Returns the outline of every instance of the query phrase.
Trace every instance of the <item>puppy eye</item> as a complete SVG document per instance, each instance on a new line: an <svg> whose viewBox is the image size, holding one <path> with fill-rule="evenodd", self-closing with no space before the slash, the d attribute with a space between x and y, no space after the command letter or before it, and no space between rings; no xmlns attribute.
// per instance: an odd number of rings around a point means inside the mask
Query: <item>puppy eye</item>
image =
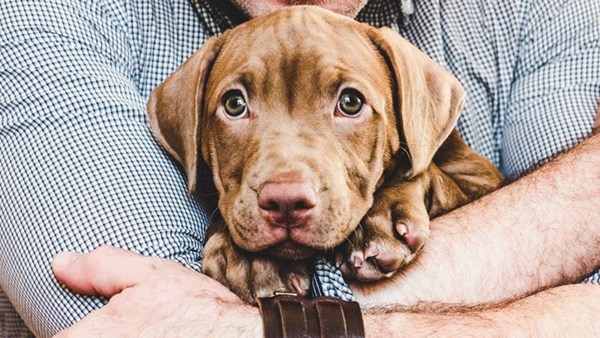
<svg viewBox="0 0 600 338"><path fill-rule="evenodd" d="M336 110L343 116L350 117L357 117L362 112L364 104L364 98L360 93L355 90L347 89L342 92L338 101Z"/></svg>
<svg viewBox="0 0 600 338"><path fill-rule="evenodd" d="M239 118L243 116L247 111L247 104L243 95L239 90L230 90L223 96L222 103L225 110L226 114L233 118Z"/></svg>

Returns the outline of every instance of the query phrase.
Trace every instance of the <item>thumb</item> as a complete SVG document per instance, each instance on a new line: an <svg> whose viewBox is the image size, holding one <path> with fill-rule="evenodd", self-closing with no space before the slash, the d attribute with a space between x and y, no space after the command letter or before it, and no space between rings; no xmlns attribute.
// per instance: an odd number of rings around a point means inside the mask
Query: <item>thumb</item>
<svg viewBox="0 0 600 338"><path fill-rule="evenodd" d="M67 287L76 292L89 295L101 295L109 298L125 289L136 285L150 276L156 268L159 259L146 257L121 249L110 246L103 246L85 254L66 252L60 253L55 256L52 263L52 270L57 279Z"/></svg>

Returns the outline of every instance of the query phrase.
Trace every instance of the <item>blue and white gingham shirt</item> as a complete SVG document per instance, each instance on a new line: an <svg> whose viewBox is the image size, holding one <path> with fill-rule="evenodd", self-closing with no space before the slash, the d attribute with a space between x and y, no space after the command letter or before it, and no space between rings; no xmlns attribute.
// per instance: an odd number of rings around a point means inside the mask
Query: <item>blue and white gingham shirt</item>
<svg viewBox="0 0 600 338"><path fill-rule="evenodd" d="M50 270L51 258L58 252L68 250L84 252L107 243L145 254L170 258L198 270L208 217L204 207L188 195L182 174L151 137L144 109L148 94L210 36L240 22L240 16L230 10L226 1L189 0L39 0L35 1L5 0L0 13L0 336L27 335L25 324L37 336L48 336L68 326L104 303L103 299L73 294L57 283ZM400 5L411 1L372 0L357 18L377 26L391 26L457 76L469 94L458 128L470 145L493 161L508 177L516 177L559 152L574 145L590 134L600 93L600 3L596 0L547 1L521 0L414 1L415 9ZM319 263L315 291L349 298L345 284L326 262ZM588 280L598 283L598 275Z"/></svg>

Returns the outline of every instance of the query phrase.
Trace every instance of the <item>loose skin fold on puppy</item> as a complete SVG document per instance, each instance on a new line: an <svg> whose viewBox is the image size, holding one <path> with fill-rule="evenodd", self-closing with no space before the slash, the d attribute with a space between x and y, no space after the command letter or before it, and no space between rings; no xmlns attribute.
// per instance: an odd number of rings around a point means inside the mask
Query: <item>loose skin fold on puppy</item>
<svg viewBox="0 0 600 338"><path fill-rule="evenodd" d="M378 29L316 7L295 6L250 21L209 40L152 93L148 105L149 119L157 139L185 170L190 191L195 192L200 157L210 166L218 193L218 208L204 252L203 272L228 286L245 301L253 304L255 297L272 294L276 290L290 290L303 294L307 292L310 261L317 253L332 255L346 277L364 281L374 281L389 276L413 260L426 242L430 219L490 192L501 184L502 177L493 165L466 145L454 127L460 113L465 94L457 79L389 28Z"/></svg>

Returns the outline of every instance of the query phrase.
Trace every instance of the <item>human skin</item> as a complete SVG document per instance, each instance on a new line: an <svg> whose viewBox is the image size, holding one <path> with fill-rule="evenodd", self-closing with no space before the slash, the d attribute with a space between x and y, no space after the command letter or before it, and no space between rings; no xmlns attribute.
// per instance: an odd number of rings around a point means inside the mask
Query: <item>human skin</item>
<svg viewBox="0 0 600 338"><path fill-rule="evenodd" d="M86 294L98 294L110 298L108 304L92 313L70 328L60 333L56 337L89 337L139 336L150 337L177 336L220 336L259 337L264 334L258 309L244 304L232 293L214 280L185 268L174 262L159 258L145 257L120 249L106 246L84 255L69 253L57 255L53 263L53 270L58 279L75 291ZM477 309L459 308L430 311L393 311L383 308L363 308L366 336L431 336L462 336L551 335L566 333L575 336L593 336L600 333L600 288L593 285L569 285L548 290L501 307Z"/></svg>

